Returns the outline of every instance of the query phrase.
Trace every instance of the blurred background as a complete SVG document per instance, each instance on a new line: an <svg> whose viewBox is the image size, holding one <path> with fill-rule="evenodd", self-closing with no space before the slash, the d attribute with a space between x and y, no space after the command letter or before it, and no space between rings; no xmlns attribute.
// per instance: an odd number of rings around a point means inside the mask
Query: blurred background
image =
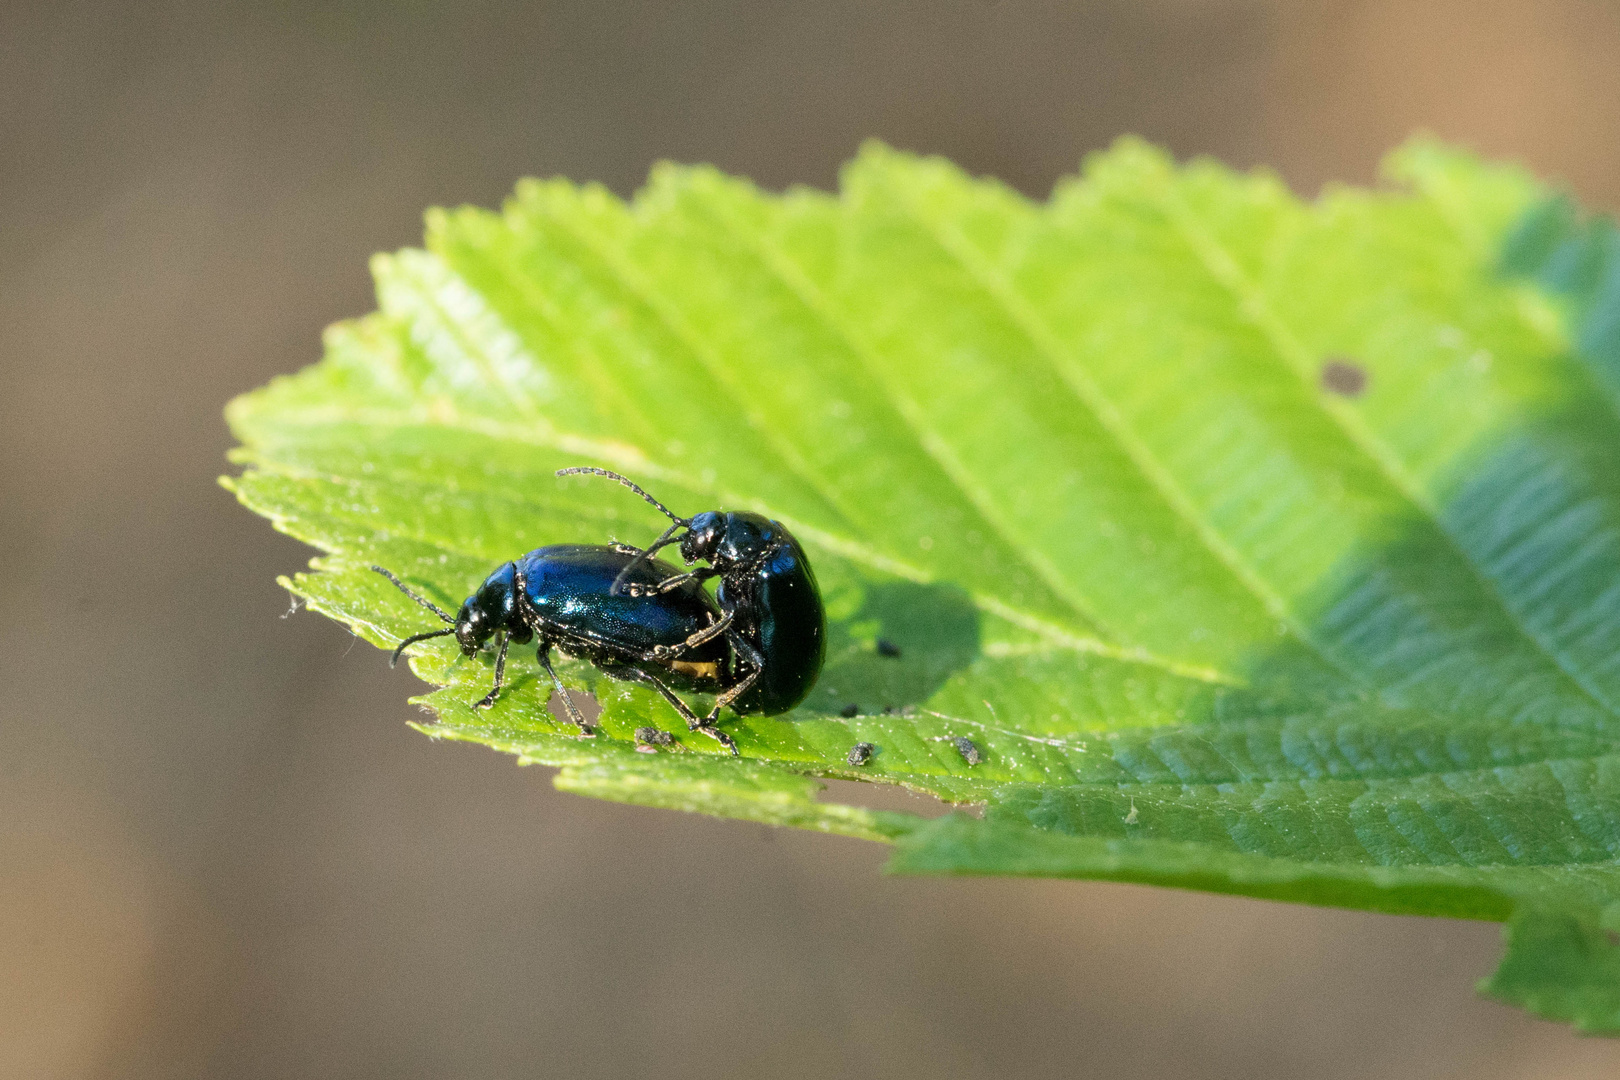
<svg viewBox="0 0 1620 1080"><path fill-rule="evenodd" d="M880 846L580 800L491 751L433 743L405 727L416 682L331 622L289 608L274 579L312 554L247 513L215 485L229 442L220 414L228 397L317 359L322 326L372 309L367 255L419 241L421 211L432 203L497 205L519 176L561 174L631 193L657 158L711 162L769 186L831 184L866 136L951 158L1036 195L1125 131L1241 166L1268 163L1306 196L1330 180L1371 182L1381 153L1419 127L1531 166L1601 209L1620 206L1620 8L1593 1L1124 0L1101 3L314 3L214 0L205 4L0 4L0 1076L9 1077L935 1077L1611 1077L1620 1074L1620 1043L1588 1040L1471 994L1499 953L1496 926L1375 916L1119 886L1053 882L884 879Z"/></svg>

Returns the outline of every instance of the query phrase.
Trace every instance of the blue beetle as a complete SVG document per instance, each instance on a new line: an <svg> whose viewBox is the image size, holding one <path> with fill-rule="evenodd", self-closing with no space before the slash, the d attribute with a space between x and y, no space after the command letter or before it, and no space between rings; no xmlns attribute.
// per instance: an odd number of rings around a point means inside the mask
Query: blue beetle
<svg viewBox="0 0 1620 1080"><path fill-rule="evenodd" d="M731 623L699 583L676 568L627 545L554 545L540 548L496 568L452 617L381 566L371 567L449 626L408 636L393 651L394 663L408 646L420 641L453 634L464 655L473 656L494 636L500 635L492 689L474 708L490 707L500 694L509 646L538 640L537 660L551 679L570 716L586 736L595 734L564 688L549 658L552 647L593 664L612 678L649 684L688 722L689 729L709 734L736 755L736 742L714 723L717 714L700 720L671 688L702 692L723 691L732 684L731 651L725 635Z"/></svg>
<svg viewBox="0 0 1620 1080"><path fill-rule="evenodd" d="M669 594L711 577L721 579L716 595L734 660L732 678L704 723L715 725L720 709L728 706L740 715L775 715L792 709L810 693L825 660L825 614L816 579L801 545L783 524L755 513L712 511L681 519L635 483L618 473L594 467L559 469L558 475L588 474L609 478L631 489L671 519L673 525L624 567L609 593L645 596ZM649 584L640 578L639 567L659 549L677 541L685 564L705 561L710 565Z"/></svg>

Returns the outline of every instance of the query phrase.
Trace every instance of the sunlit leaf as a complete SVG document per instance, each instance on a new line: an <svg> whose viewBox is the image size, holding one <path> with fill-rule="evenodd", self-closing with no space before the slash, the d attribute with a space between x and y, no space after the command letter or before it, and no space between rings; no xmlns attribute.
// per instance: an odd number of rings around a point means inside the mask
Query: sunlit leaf
<svg viewBox="0 0 1620 1080"><path fill-rule="evenodd" d="M525 181L503 212L432 211L425 248L376 259L380 311L331 330L323 362L233 402L241 501L327 553L288 587L380 647L425 628L423 611L366 568L380 562L452 608L494 565L547 542L649 542L663 521L620 487L552 475L563 465L598 464L629 472L677 510L756 509L787 522L811 553L830 613L829 663L811 699L791 716L730 720L743 760L681 730L675 751L637 753L632 730L676 719L659 698L570 662L564 678L603 704L602 737L585 741L547 709L549 686L529 657L514 662L511 688L487 714L468 708L489 688L490 658L462 662L446 639L423 644L412 663L437 689L428 735L481 742L551 766L572 792L893 841L898 871L1098 877L1378 910L1510 921L1509 953L1488 991L1590 1030L1620 1029L1620 699L1620 238L1523 174L1420 141L1392 157L1387 190L1336 189L1307 204L1265 174L1241 175L1125 140L1040 204L946 164L869 146L846 171L840 194L765 192L709 169L660 168L631 204L597 187ZM818 801L815 776L890 782L984 809L933 820ZM868 764L847 764L857 741L876 747Z"/></svg>

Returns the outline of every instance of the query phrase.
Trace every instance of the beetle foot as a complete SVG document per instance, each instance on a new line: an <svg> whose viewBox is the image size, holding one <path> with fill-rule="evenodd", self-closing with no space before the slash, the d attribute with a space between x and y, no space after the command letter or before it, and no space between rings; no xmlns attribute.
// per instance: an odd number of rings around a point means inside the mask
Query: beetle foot
<svg viewBox="0 0 1620 1080"><path fill-rule="evenodd" d="M695 723L689 724L689 729L694 732L700 732L713 738L729 750L733 756L740 756L740 750L731 736L718 727L715 723L708 721L702 721Z"/></svg>
<svg viewBox="0 0 1620 1080"><path fill-rule="evenodd" d="M494 688L471 707L476 711L491 708L499 696L499 688Z"/></svg>

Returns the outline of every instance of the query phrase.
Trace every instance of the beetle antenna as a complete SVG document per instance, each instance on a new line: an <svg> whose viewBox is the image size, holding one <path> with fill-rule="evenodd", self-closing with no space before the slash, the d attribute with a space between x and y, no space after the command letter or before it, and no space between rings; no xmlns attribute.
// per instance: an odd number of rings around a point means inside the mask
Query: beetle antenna
<svg viewBox="0 0 1620 1080"><path fill-rule="evenodd" d="M415 602L433 612L442 619L445 623L453 625L456 620L445 611L424 597L415 592L392 573L388 570L380 566L373 565L371 569L385 577ZM448 633L453 631L442 631Z"/></svg>
<svg viewBox="0 0 1620 1080"><path fill-rule="evenodd" d="M410 645L423 640L454 634L454 628L419 633L406 638L396 648L391 656L390 667L394 667L405 649Z"/></svg>
<svg viewBox="0 0 1620 1080"><path fill-rule="evenodd" d="M558 477L576 474L591 474L611 479L632 490L680 526L689 525L689 519L682 519L638 485L623 475L612 471L596 467L571 467L558 470L556 474Z"/></svg>

